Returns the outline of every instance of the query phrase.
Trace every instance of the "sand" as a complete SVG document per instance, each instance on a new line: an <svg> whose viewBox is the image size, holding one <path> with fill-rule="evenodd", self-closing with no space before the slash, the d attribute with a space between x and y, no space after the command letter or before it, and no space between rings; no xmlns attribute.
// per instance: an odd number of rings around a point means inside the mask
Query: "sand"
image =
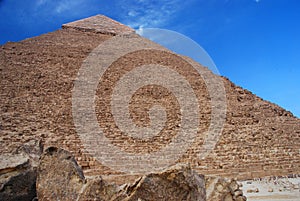
<svg viewBox="0 0 300 201"><path fill-rule="evenodd" d="M265 201L274 201L272 200L281 201L300 201L300 177L296 177L294 178L266 178L262 179L252 180L241 181L241 182L243 186L241 187L248 201L258 201L256 200ZM254 192L257 190L258 188L258 192Z"/></svg>

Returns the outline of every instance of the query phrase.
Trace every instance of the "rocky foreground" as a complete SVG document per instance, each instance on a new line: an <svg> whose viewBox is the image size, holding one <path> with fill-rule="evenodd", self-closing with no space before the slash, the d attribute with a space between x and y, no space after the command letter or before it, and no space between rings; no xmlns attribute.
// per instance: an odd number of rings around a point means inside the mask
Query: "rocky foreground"
<svg viewBox="0 0 300 201"><path fill-rule="evenodd" d="M113 201L150 201L169 200L180 201L184 200L189 201L203 201L207 200L214 201L245 201L247 197L244 197L239 185L235 180L218 177L206 177L195 172L186 164L178 164L158 173L150 173L142 176L138 176L134 181L130 181L133 175L125 175L114 176L113 179L104 179L109 176L101 176L85 177L81 168L77 163L75 159L68 151L54 147L49 147L44 152L40 141L33 141L17 149L14 153L10 154L1 155L0 176L0 200L67 200L99 200L104 201L108 200Z"/></svg>

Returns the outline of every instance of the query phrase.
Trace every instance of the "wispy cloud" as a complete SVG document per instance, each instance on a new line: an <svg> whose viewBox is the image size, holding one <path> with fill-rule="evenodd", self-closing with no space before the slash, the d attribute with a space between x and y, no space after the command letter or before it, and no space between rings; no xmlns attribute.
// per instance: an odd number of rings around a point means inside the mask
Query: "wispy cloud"
<svg viewBox="0 0 300 201"><path fill-rule="evenodd" d="M60 1L60 3L56 6L55 10L57 13L61 13L67 11L73 10L75 8L80 8L80 5L84 5L85 2L82 0L62 0L64 1Z"/></svg>
<svg viewBox="0 0 300 201"><path fill-rule="evenodd" d="M63 0L56 2L58 1L46 0L36 0L36 4L35 5L36 9L40 10L47 10L47 14L50 15L62 15L62 14L70 16L76 14L74 15L79 14L85 11L82 7L89 5L88 2L87 2L83 0Z"/></svg>
<svg viewBox="0 0 300 201"><path fill-rule="evenodd" d="M37 0L36 3L37 8L38 7L44 5L46 3L47 3L48 0Z"/></svg>
<svg viewBox="0 0 300 201"><path fill-rule="evenodd" d="M121 6L122 16L122 22L136 29L146 27L161 27L171 19L173 15L177 12L182 8L183 2L179 0L156 0L154 1L140 0L128 3L128 1L120 1L119 5Z"/></svg>

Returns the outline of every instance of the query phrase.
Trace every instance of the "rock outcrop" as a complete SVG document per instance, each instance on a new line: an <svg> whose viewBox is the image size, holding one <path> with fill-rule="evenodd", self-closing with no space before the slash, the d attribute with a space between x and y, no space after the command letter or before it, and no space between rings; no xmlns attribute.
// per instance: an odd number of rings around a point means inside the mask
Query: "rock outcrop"
<svg viewBox="0 0 300 201"><path fill-rule="evenodd" d="M203 175L199 175L188 166L179 164L168 169L160 173L151 173L139 178L132 184L126 183L128 184L119 185L105 181L99 176L92 178L85 178L81 169L72 155L68 151L50 146L41 157L38 169L37 184L37 194L39 200L93 200L130 201L143 200L145 201L162 200L183 201L181 200L192 201L206 201L205 188L205 181Z"/></svg>
<svg viewBox="0 0 300 201"><path fill-rule="evenodd" d="M246 199L235 180L224 179L219 177L205 177L192 170L189 165L183 164L177 164L159 173L150 173L137 178L134 182L127 181L123 179L123 183L117 183L118 176L115 176L115 180L105 180L101 176L85 177L82 170L70 152L56 147L48 147L41 156L42 147L39 141L35 141L27 144L21 147L13 154L4 154L1 156L2 162L0 168L0 200L10 201L25 200L31 201L36 198L39 200L73 200L84 201L89 200L112 201L135 201L139 200L148 201L155 201L165 200L180 201L184 200L189 201L245 201ZM29 155L28 148L32 149ZM33 160L40 157L39 161Z"/></svg>

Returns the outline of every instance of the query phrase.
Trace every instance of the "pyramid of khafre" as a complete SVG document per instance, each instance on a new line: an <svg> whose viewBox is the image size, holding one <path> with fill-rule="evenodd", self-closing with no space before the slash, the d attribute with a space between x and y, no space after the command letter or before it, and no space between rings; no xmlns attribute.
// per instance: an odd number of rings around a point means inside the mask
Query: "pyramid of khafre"
<svg viewBox="0 0 300 201"><path fill-rule="evenodd" d="M205 174L232 176L242 178L249 178L274 175L300 174L300 121L289 112L276 105L262 99L234 84L227 79L213 74L207 69L189 59L175 54L135 34L133 30L104 16L99 15L93 17L66 24L59 30L19 42L10 42L0 47L0 107L0 154L12 152L20 145L29 141L41 139L46 146L57 146L71 151L87 174L114 174L121 173L120 168L111 168L110 162L117 167L132 165L130 161L123 160L122 155L110 161L112 155L118 155L113 152L107 152L103 148L120 150L127 156L148 156L149 163L162 162L151 160L152 154L160 153L162 161L178 151L185 151L177 158L173 158L174 162L189 162L194 169ZM156 76L150 76L153 83L148 83L147 76L133 77L128 84L127 77L147 67ZM218 98L222 92L209 80L216 80L224 87L223 104L218 104ZM128 118L135 126L126 129L131 133L125 132L117 125ZM190 132L196 132L192 140L187 139L188 147L182 144L176 147L176 143L189 137ZM198 117L181 120L183 110L194 114ZM91 117L103 132L95 134L96 127L84 128L92 123ZM122 105L118 105L118 101L123 98L127 100L128 117ZM157 116L154 105L158 105L166 111ZM183 95L178 101L176 93L187 93L191 91L194 97ZM189 126L185 132L180 131L187 125L193 125L192 119L196 119L197 127ZM130 98L123 94L118 94L118 89L128 91ZM101 74L93 66L107 67ZM133 129L143 131L144 137L137 136ZM181 86L181 81L175 82L172 76L184 78ZM152 128L160 130L155 135L148 130ZM145 80L145 86L138 87L141 79ZM195 110L188 109L196 102L198 106ZM219 116L213 113L221 109L224 113ZM160 117L163 119L163 127L156 126L155 123L162 123ZM143 164L132 164L143 170ZM176 149L168 149L173 142ZM168 88L169 81L176 86ZM177 83L183 90L176 90ZM108 158L103 163L99 158ZM195 102L189 102L192 98L196 98ZM98 139L106 139L105 144ZM88 109L93 102L95 107ZM175 138L180 134L184 138ZM190 84L184 85L185 79ZM207 149L207 154L200 157ZM157 67L163 67L160 72ZM190 90L184 90L186 85ZM90 99L83 98L92 95ZM111 100L116 96L116 102ZM111 110L115 103L116 108ZM119 80L124 81L118 85ZM85 132L86 136L79 134ZM161 77L157 82L156 77ZM157 117L157 121L151 117ZM117 124L115 118L119 119ZM198 71L193 66L198 67Z"/></svg>

